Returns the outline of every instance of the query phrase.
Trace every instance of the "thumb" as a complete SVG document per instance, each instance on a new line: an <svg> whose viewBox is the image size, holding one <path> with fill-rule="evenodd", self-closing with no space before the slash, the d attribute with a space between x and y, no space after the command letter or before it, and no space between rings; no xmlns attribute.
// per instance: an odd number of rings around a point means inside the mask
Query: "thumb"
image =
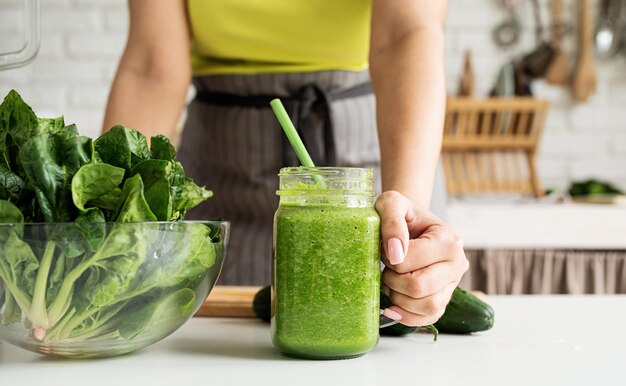
<svg viewBox="0 0 626 386"><path fill-rule="evenodd" d="M410 214L412 206L409 200L397 191L386 191L379 196L376 202L376 209L381 219L381 236L383 249L385 257L391 265L401 264L404 260L408 251L409 241L409 232L407 222L407 218Z"/></svg>

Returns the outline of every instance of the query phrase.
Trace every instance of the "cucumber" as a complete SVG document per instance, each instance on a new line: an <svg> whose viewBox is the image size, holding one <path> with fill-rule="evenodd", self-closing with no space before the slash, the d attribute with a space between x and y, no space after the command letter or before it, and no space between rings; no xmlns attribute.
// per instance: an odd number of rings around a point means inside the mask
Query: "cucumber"
<svg viewBox="0 0 626 386"><path fill-rule="evenodd" d="M271 290L270 286L265 286L258 291L255 296L253 302L253 310L256 316L264 321L269 322L271 318ZM399 323L379 330L381 335L392 336L400 336L416 332L419 327L412 327L403 325ZM381 309L389 307L393 305L388 295L381 291L380 294Z"/></svg>
<svg viewBox="0 0 626 386"><path fill-rule="evenodd" d="M269 285L260 289L255 295L253 302L253 311L257 317L263 320L263 321L270 322L271 316L271 288Z"/></svg>
<svg viewBox="0 0 626 386"><path fill-rule="evenodd" d="M458 287L455 289L443 315L434 325L441 333L466 334L483 331L491 329L494 323L494 311L492 307L472 294Z"/></svg>
<svg viewBox="0 0 626 386"><path fill-rule="evenodd" d="M434 333L437 330L442 333L465 334L476 332L489 330L493 325L494 321L494 312L493 308L467 291L457 287L454 291L450 301L442 317L432 326L425 327ZM266 286L259 290L253 299L253 310L256 316L269 323L271 316L271 291L270 286ZM401 336L416 332L420 328L407 326L399 323L379 330L381 335L392 336ZM380 296L380 304L382 310L393 305L387 294L381 291Z"/></svg>

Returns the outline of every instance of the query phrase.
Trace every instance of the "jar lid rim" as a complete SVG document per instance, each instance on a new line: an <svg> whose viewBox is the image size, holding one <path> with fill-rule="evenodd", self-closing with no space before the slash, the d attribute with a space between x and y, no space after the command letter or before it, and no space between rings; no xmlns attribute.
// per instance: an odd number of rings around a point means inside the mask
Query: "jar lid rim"
<svg viewBox="0 0 626 386"><path fill-rule="evenodd" d="M328 176L340 174L341 172L345 172L353 174L360 174L364 177L373 177L373 168L343 167L329 167L325 166L317 167L312 167L298 166L296 167L284 167L280 169L279 176L290 175L290 176L301 175L307 175L314 174Z"/></svg>

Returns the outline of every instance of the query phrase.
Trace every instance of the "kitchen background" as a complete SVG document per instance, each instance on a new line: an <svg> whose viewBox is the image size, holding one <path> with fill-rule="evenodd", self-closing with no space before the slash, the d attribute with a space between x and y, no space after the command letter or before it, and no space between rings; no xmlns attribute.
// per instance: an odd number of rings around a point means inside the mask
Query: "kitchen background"
<svg viewBox="0 0 626 386"><path fill-rule="evenodd" d="M626 292L626 241L622 235L626 225L626 207L620 206L544 205L531 206L467 205L457 203L450 206L450 220L465 238L473 270L467 277L466 285L489 292L506 293L537 292ZM75 122L83 133L94 137L99 133L108 91L120 55L123 49L128 26L126 0L44 0L42 4L42 31L41 48L36 59L26 67L0 72L0 94L5 95L11 87L17 89L39 115L55 116L65 114L66 122ZM531 86L534 96L550 103L537 154L537 167L542 187L566 191L572 181L596 178L626 189L626 49L609 59L596 59L597 92L584 102L574 102L569 86L551 86L542 80L533 81ZM471 50L476 98L489 94L504 63L530 52L535 48L535 18L531 0L518 1L515 11L521 27L519 42L508 49L499 48L493 41L492 32L495 27L508 19L509 13L498 0L450 0L446 31L446 70L449 95L457 94L466 51ZM22 27L20 1L2 0L0 4L0 52L19 48ZM578 1L564 0L563 20L569 31L564 37L563 47L572 67L576 61L578 42ZM550 0L538 0L547 38L550 33ZM600 1L591 1L596 12Z"/></svg>
<svg viewBox="0 0 626 386"><path fill-rule="evenodd" d="M124 46L128 24L125 0L44 0L42 4L42 39L40 52L36 60L29 66L0 73L0 92L3 96L10 88L17 88L39 113L64 114L69 122L76 122L81 130L90 135L96 135L100 129L109 86L118 60ZM551 104L538 152L538 170L544 186L550 188L565 188L572 179L598 178L610 181L626 190L626 111L623 107L626 102L626 55L618 55L610 60L597 61L598 86L596 95L584 103L574 103L567 88L547 85L544 81L534 81L533 90L537 97L548 99ZM507 50L499 49L492 40L492 29L507 18L507 11L495 0L450 0L446 30L446 69L449 93L455 93L461 72L464 52L468 49L472 50L477 96L485 96L494 83L499 69L508 59L528 52L534 48L534 25L531 1L523 1L516 9L522 29L519 43ZM18 45L21 29L21 13L20 2L16 0L1 0L0 5L0 50L5 51ZM564 20L576 24L576 1L566 0ZM574 30L565 37L565 47L573 63L577 35ZM543 22L549 23L549 0L540 0Z"/></svg>

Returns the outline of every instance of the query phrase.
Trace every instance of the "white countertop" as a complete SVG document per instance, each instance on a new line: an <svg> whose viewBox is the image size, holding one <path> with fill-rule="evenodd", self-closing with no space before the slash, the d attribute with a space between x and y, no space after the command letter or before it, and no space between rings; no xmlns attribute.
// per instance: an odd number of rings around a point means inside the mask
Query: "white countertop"
<svg viewBox="0 0 626 386"><path fill-rule="evenodd" d="M13 386L144 385L264 385L317 386L340 385L352 386L441 385L568 385L623 384L626 377L625 359L626 333L626 296L554 296L492 297L488 299L497 312L495 326L491 331L471 336L441 335L438 342L432 342L432 335L416 334L399 338L382 337L376 349L361 358L337 361L312 361L291 359L280 356L272 347L267 324L251 319L195 318L170 337L146 349L123 357L101 360L72 361L42 357L13 347L5 343L0 343L0 384Z"/></svg>
<svg viewBox="0 0 626 386"><path fill-rule="evenodd" d="M447 219L464 239L465 247L469 249L496 248L514 249L518 248L593 249L626 249L626 206L620 205L567 204L557 203L546 204L538 203L495 203L453 202L447 208Z"/></svg>

